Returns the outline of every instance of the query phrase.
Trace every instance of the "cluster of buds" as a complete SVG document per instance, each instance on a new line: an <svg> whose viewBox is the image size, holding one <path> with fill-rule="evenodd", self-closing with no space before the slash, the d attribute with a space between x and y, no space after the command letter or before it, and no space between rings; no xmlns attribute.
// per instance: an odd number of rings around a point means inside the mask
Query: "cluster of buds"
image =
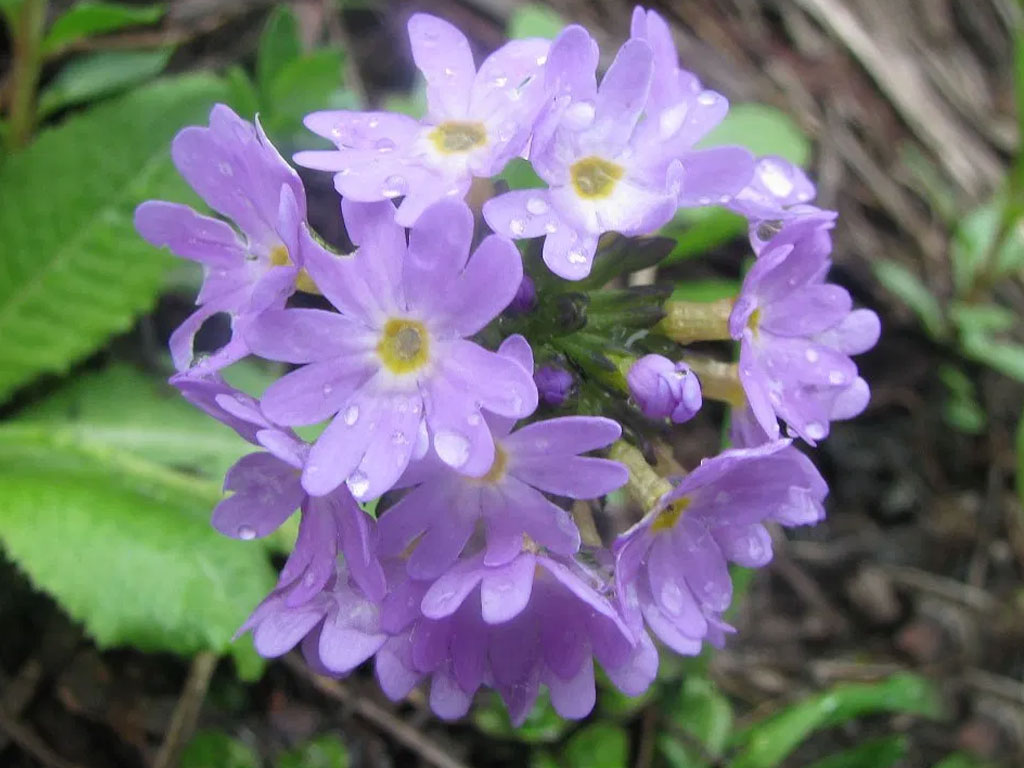
<svg viewBox="0 0 1024 768"><path fill-rule="evenodd" d="M778 157L756 158L740 147L694 148L728 111L727 101L679 66L668 27L656 13L637 8L629 38L598 83L598 46L583 27L569 25L555 40L511 40L476 67L465 36L442 19L417 13L408 24L413 57L426 79L428 108L423 120L386 112L318 111L305 122L336 149L299 152L296 163L333 173L352 252L334 253L310 230L302 181L259 128L223 106L213 108L208 126L185 128L172 143L175 166L219 218L168 202L146 201L136 212L136 228L147 240L205 267L197 310L172 334L173 383L190 402L234 429L256 449L229 469L212 524L225 535L245 540L268 536L298 510L298 536L276 587L245 623L262 655L276 657L300 645L313 669L342 676L373 657L381 689L396 699L427 680L433 711L446 719L464 715L481 686L497 690L515 722L523 721L544 685L558 713L578 719L593 707L595 659L621 691L637 696L653 682L659 661L654 637L681 655L724 642L732 593L729 564L763 567L773 555L767 524L802 525L821 520L827 488L812 462L791 443L825 439L831 421L852 417L865 408L870 392L849 356L869 349L879 337L878 319L827 278L834 214L813 206L814 188L801 171ZM747 217L755 260L734 300L698 304L671 301L661 287L609 288L609 280L657 262L667 252L653 235L682 207L725 206ZM644 460L645 437L693 418L707 397L732 406L732 446L670 483ZM601 509L600 499L625 485L645 510L642 519L604 546L570 509ZM475 178L490 179L515 157L528 160L545 186L490 195L476 214L464 200ZM226 384L221 369L250 355L292 366L257 399ZM211 354L193 355L195 333L215 313L231 316L230 340ZM687 344L739 341L738 364L689 354ZM303 440L292 428L324 424L316 440Z"/></svg>

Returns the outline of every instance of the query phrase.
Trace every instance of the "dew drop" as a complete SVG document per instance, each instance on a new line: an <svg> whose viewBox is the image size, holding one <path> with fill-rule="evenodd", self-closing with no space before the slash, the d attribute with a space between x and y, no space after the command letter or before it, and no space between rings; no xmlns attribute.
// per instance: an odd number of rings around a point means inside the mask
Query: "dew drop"
<svg viewBox="0 0 1024 768"><path fill-rule="evenodd" d="M303 584L307 587L311 587L316 580L316 576L312 571L307 571L303 578Z"/></svg>
<svg viewBox="0 0 1024 768"><path fill-rule="evenodd" d="M434 437L434 446L438 456L448 465L457 469L463 466L468 461L470 449L470 443L464 436L453 431L441 430Z"/></svg>
<svg viewBox="0 0 1024 768"><path fill-rule="evenodd" d="M509 229L514 236L520 236L525 232L526 224L522 219L514 218L509 223Z"/></svg>
<svg viewBox="0 0 1024 768"><path fill-rule="evenodd" d="M368 122L368 127L372 128L376 128L379 124L379 120L376 118L371 118Z"/></svg>
<svg viewBox="0 0 1024 768"><path fill-rule="evenodd" d="M443 70L444 75L449 78L454 77L455 73L453 69L449 67L445 67Z"/></svg>
<svg viewBox="0 0 1024 768"><path fill-rule="evenodd" d="M529 213L535 215L540 215L546 213L548 210L548 205L542 198L536 197L530 197L526 203L526 208Z"/></svg>
<svg viewBox="0 0 1024 768"><path fill-rule="evenodd" d="M256 529L249 525L240 525L237 531L238 538L245 540L253 540L256 536Z"/></svg>
<svg viewBox="0 0 1024 768"><path fill-rule="evenodd" d="M328 384L324 384L322 388L322 392L325 397L329 395L333 390L332 385Z"/></svg>
<svg viewBox="0 0 1024 768"><path fill-rule="evenodd" d="M542 55L538 57L537 56L536 63L538 66L542 66L546 63L547 59L547 55Z"/></svg>
<svg viewBox="0 0 1024 768"><path fill-rule="evenodd" d="M381 190L381 194L388 199L393 199L403 195L407 190L407 183L405 177L398 175L392 175L387 177Z"/></svg>
<svg viewBox="0 0 1024 768"><path fill-rule="evenodd" d="M711 106L717 103L718 99L717 95L709 91L702 91L697 98L698 103L704 106Z"/></svg>
<svg viewBox="0 0 1024 768"><path fill-rule="evenodd" d="M482 419L479 413L472 413L467 417L467 421L469 425L475 427L480 425Z"/></svg>
<svg viewBox="0 0 1024 768"><path fill-rule="evenodd" d="M369 478L362 472L357 470L350 475L347 481L350 490L354 496L361 497L366 493L369 488Z"/></svg>
<svg viewBox="0 0 1024 768"><path fill-rule="evenodd" d="M506 86L508 82L508 76L500 75L493 78L491 82L492 85L500 88Z"/></svg>
<svg viewBox="0 0 1024 768"><path fill-rule="evenodd" d="M233 176L233 170L230 164L222 161L218 166L220 173L225 176L229 177Z"/></svg>
<svg viewBox="0 0 1024 768"><path fill-rule="evenodd" d="M545 224L545 229L547 233L553 233L557 232L558 228L557 223L553 221L549 221L549 222Z"/></svg>
<svg viewBox="0 0 1024 768"><path fill-rule="evenodd" d="M817 422L811 422L806 425L805 430L807 436L814 440L819 440L825 437L826 431L823 425Z"/></svg>
<svg viewBox="0 0 1024 768"><path fill-rule="evenodd" d="M836 385L840 385L846 382L846 378L845 374L841 371L837 370L834 370L829 373L828 379L831 384Z"/></svg>
<svg viewBox="0 0 1024 768"><path fill-rule="evenodd" d="M805 352L805 356L806 360L810 363L816 363L820 359L820 355L816 350L812 348L808 348Z"/></svg>
<svg viewBox="0 0 1024 768"><path fill-rule="evenodd" d="M409 441L408 438L404 432L400 430L395 430L392 434L391 438L393 443L396 445L403 445L408 444Z"/></svg>
<svg viewBox="0 0 1024 768"><path fill-rule="evenodd" d="M386 137L378 140L375 144L376 150L381 153L387 153L392 151L397 147L394 141Z"/></svg>
<svg viewBox="0 0 1024 768"><path fill-rule="evenodd" d="M359 417L359 407L356 405L350 405L345 411L343 415L343 420L346 425L353 426L357 421Z"/></svg>
<svg viewBox="0 0 1024 768"><path fill-rule="evenodd" d="M566 109L565 116L565 120L570 128L581 129L587 127L593 122L595 115L595 108L594 104L588 101L580 101L572 104Z"/></svg>
<svg viewBox="0 0 1024 768"><path fill-rule="evenodd" d="M793 192L794 184L787 174L785 168L778 163L770 159L762 159L758 165L757 173L759 179L772 195L781 198L787 197Z"/></svg>
<svg viewBox="0 0 1024 768"><path fill-rule="evenodd" d="M661 607L668 613L672 615L679 615L683 607L683 598L682 593L678 585L673 581L666 581L663 586L660 592L660 599Z"/></svg>
<svg viewBox="0 0 1024 768"><path fill-rule="evenodd" d="M723 195L718 198L718 202L723 205L728 204L733 198L729 195Z"/></svg>
<svg viewBox="0 0 1024 768"><path fill-rule="evenodd" d="M585 253L580 248L574 248L569 251L568 256L568 261L573 264L584 264L587 260Z"/></svg>
<svg viewBox="0 0 1024 768"><path fill-rule="evenodd" d="M698 197L698 203L701 205L709 205L712 201L710 197L704 196Z"/></svg>

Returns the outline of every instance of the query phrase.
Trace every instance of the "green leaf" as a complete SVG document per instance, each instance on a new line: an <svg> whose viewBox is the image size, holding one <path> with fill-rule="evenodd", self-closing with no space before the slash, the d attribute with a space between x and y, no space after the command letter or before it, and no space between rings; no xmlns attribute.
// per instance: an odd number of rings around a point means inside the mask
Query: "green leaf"
<svg viewBox="0 0 1024 768"><path fill-rule="evenodd" d="M664 262L669 264L707 252L744 234L748 227L746 219L723 208L713 206L707 207L684 209L678 211L672 221L663 227L659 234L675 240L675 246Z"/></svg>
<svg viewBox="0 0 1024 768"><path fill-rule="evenodd" d="M996 253L992 254L1003 223L1003 213L1006 203L1001 194L988 203L976 209L962 219L954 234L950 256L956 295L963 296L971 290L988 261L992 259L990 279L998 278L1024 268L1024 231L1019 221L1011 227Z"/></svg>
<svg viewBox="0 0 1024 768"><path fill-rule="evenodd" d="M243 68L237 65L233 65L224 73L228 88L228 103L243 119L252 120L260 110L260 98L256 87L247 73Z"/></svg>
<svg viewBox="0 0 1024 768"><path fill-rule="evenodd" d="M693 676L686 679L675 701L667 705L665 714L681 730L703 746L708 755L716 758L722 755L732 730L733 720L732 708L727 698L720 693L709 679L705 677Z"/></svg>
<svg viewBox="0 0 1024 768"><path fill-rule="evenodd" d="M682 301L709 302L734 296L738 293L740 286L737 280L707 278L707 279L677 282L669 300Z"/></svg>
<svg viewBox="0 0 1024 768"><path fill-rule="evenodd" d="M810 768L890 768L900 761L906 755L908 748L908 742L906 737L901 735L894 735L866 741L852 748L815 762Z"/></svg>
<svg viewBox="0 0 1024 768"><path fill-rule="evenodd" d="M902 300L917 316L923 327L933 339L942 339L945 335L945 321L939 301L921 281L918 277L899 263L887 261L880 261L873 264L875 275L885 288Z"/></svg>
<svg viewBox="0 0 1024 768"><path fill-rule="evenodd" d="M183 753L179 764L180 768L259 768L261 761L252 747L219 731L200 731L191 740Z"/></svg>
<svg viewBox="0 0 1024 768"><path fill-rule="evenodd" d="M933 766L933 768L996 768L994 764L970 754L961 752L957 752L949 755Z"/></svg>
<svg viewBox="0 0 1024 768"><path fill-rule="evenodd" d="M265 96L265 129L273 136L280 137L283 142L291 142L296 133L306 134L301 124L303 117L310 112L323 108L331 94L338 90L342 82L344 57L340 51L326 48L292 60L283 66L270 83Z"/></svg>
<svg viewBox="0 0 1024 768"><path fill-rule="evenodd" d="M628 762L629 740L627 732L621 727L601 722L597 722L586 726L577 731L569 738L562 755L565 768L626 768Z"/></svg>
<svg viewBox="0 0 1024 768"><path fill-rule="evenodd" d="M257 84L264 95L269 95L271 84L287 66L302 55L302 48L297 20L291 8L285 4L278 4L270 13L261 34L257 52L256 69Z"/></svg>
<svg viewBox="0 0 1024 768"><path fill-rule="evenodd" d="M111 95L148 80L161 73L166 66L173 52L172 48L151 50L99 52L75 58L60 71L53 81L40 95L38 109L40 117L45 117L67 107Z"/></svg>
<svg viewBox="0 0 1024 768"><path fill-rule="evenodd" d="M204 120L212 103L225 97L223 82L209 75L191 75L161 81L98 106L40 134L29 148L8 157L0 168L0 240L4 244L0 260L0 400L42 372L60 372L101 345L112 334L129 328L135 316L152 306L173 258L145 242L133 229L133 212L138 203L148 198L193 199L170 163L169 141L183 125Z"/></svg>
<svg viewBox="0 0 1024 768"><path fill-rule="evenodd" d="M511 724L507 710L496 695L486 698L474 710L472 716L474 724L478 729L492 738L513 739L528 743L550 743L560 740L568 727L568 723L556 713L547 696L540 696L522 726L515 727Z"/></svg>
<svg viewBox="0 0 1024 768"><path fill-rule="evenodd" d="M545 5L533 3L529 3L518 7L511 13L508 24L508 36L513 39L526 38L541 38L554 39L567 24L560 14Z"/></svg>
<svg viewBox="0 0 1024 768"><path fill-rule="evenodd" d="M511 190L518 190L532 188L546 188L546 184L536 173L529 161L523 158L512 158L501 172L494 179L506 182Z"/></svg>
<svg viewBox="0 0 1024 768"><path fill-rule="evenodd" d="M728 114L722 122L697 144L699 148L727 145L739 145L748 148L755 156L772 155L779 156L801 167L805 167L811 156L811 145L809 139L788 114L774 107L757 103L731 104Z"/></svg>
<svg viewBox="0 0 1024 768"><path fill-rule="evenodd" d="M74 378L44 400L18 413L15 420L22 423L60 425L69 434L98 443L108 444L112 449L129 452L135 456L207 476L219 482L228 468L242 456L255 449L232 430L191 405L171 386L147 376L128 364L118 363L103 370Z"/></svg>
<svg viewBox="0 0 1024 768"><path fill-rule="evenodd" d="M656 742L658 751L670 768L709 768L708 763L699 756L696 749L681 740L666 733L660 733Z"/></svg>
<svg viewBox="0 0 1024 768"><path fill-rule="evenodd" d="M38 587L51 594L71 617L80 622L101 648L130 644L144 651L168 651L186 655L207 649L222 653L230 648L232 635L258 601L274 586L274 575L262 548L222 537L168 488L161 493L146 494L115 481L103 471L70 473L42 461L37 469L0 468L0 541L8 554Z"/></svg>
<svg viewBox="0 0 1024 768"><path fill-rule="evenodd" d="M127 27L154 24L162 18L165 12L165 6L161 4L146 5L142 6L92 0L80 0L55 21L42 41L42 48L44 55L50 55L76 41L84 38L115 31Z"/></svg>
<svg viewBox="0 0 1024 768"><path fill-rule="evenodd" d="M337 736L330 734L324 734L281 755L276 762L276 768L348 768L350 761L348 751L344 744Z"/></svg>
<svg viewBox="0 0 1024 768"><path fill-rule="evenodd" d="M951 302L949 309L949 314L954 323L962 333L967 335L979 333L999 333L1013 329L1018 324L1018 318L1016 314L1007 308L993 304L971 304L963 302Z"/></svg>
<svg viewBox="0 0 1024 768"><path fill-rule="evenodd" d="M426 111L426 84L422 76L417 76L416 84L408 93L388 93L383 100L383 105L386 110L406 115L418 119L422 118Z"/></svg>
<svg viewBox="0 0 1024 768"><path fill-rule="evenodd" d="M960 369L950 364L941 364L938 371L939 378L947 386L948 396L943 406L943 416L951 426L967 434L979 434L983 432L988 418L978 401L973 381Z"/></svg>
<svg viewBox="0 0 1024 768"><path fill-rule="evenodd" d="M1024 345L1005 342L994 339L984 333L966 334L961 340L961 344L966 356L1018 381L1024 382Z"/></svg>
<svg viewBox="0 0 1024 768"><path fill-rule="evenodd" d="M1016 479L1018 495L1021 501L1022 508L1024 508L1024 413L1023 411L1018 422L1016 437L1016 454L1017 466ZM1021 521L1024 522L1024 516Z"/></svg>
<svg viewBox="0 0 1024 768"><path fill-rule="evenodd" d="M860 683L840 684L830 691L812 696L749 728L737 735L732 741L743 748L729 768L770 768L778 765L803 741L816 730L835 726L860 716L881 712L909 713L934 718L940 716L940 706L937 694L930 682L917 675L902 672L878 683Z"/></svg>

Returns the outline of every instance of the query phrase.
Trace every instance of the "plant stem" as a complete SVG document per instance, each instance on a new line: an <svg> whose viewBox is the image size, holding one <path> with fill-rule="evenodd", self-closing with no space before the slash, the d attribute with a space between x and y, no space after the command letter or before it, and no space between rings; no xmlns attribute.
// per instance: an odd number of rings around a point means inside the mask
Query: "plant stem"
<svg viewBox="0 0 1024 768"><path fill-rule="evenodd" d="M12 150L22 147L30 140L35 124L36 90L42 63L41 43L47 11L47 0L24 0L11 25L13 32L13 54L9 114L8 148Z"/></svg>
<svg viewBox="0 0 1024 768"><path fill-rule="evenodd" d="M734 304L734 298L726 298L708 302L701 302L669 300L664 303L665 316L657 327L659 331L680 344L687 344L698 341L710 341L727 340L731 338L728 321Z"/></svg>
<svg viewBox="0 0 1024 768"><path fill-rule="evenodd" d="M629 479L626 487L629 493L645 512L654 508L665 493L672 489L672 485L648 464L640 450L621 439L610 447L608 457L623 464L629 472Z"/></svg>
<svg viewBox="0 0 1024 768"><path fill-rule="evenodd" d="M700 382L702 393L704 397L724 402L734 407L743 407L747 401L739 377L737 363L728 363L701 356L691 355L684 355L683 360L697 376Z"/></svg>

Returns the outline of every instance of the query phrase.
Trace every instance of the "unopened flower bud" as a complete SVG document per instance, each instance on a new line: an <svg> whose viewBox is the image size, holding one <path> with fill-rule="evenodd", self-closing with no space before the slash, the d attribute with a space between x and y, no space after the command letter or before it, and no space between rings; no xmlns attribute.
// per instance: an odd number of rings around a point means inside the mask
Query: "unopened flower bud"
<svg viewBox="0 0 1024 768"><path fill-rule="evenodd" d="M701 386L696 376L684 362L675 363L660 355L651 354L643 357L636 361L627 374L627 381L631 395L646 417L653 419L669 418L676 423L688 422L700 409L702 404Z"/></svg>
<svg viewBox="0 0 1024 768"><path fill-rule="evenodd" d="M561 406L569 396L574 384L574 379L571 373L563 368L551 365L547 365L539 367L534 376L540 398L549 405L556 407Z"/></svg>
<svg viewBox="0 0 1024 768"><path fill-rule="evenodd" d="M508 307L508 311L515 314L524 314L528 313L534 309L537 303L537 297L534 282L528 275L524 275L518 289L516 294L512 300Z"/></svg>

